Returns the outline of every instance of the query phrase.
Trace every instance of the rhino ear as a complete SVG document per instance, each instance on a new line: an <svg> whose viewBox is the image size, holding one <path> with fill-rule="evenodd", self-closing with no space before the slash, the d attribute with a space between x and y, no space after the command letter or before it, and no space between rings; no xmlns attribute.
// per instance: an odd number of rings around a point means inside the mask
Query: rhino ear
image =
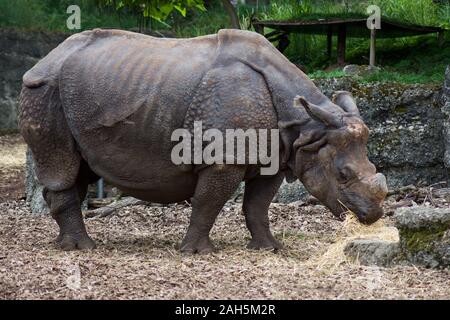
<svg viewBox="0 0 450 320"><path fill-rule="evenodd" d="M338 128L342 127L343 123L342 118L330 112L319 106L313 104L309 102L302 96L296 96L294 99L294 107L303 107L310 117L315 120L321 122L327 126Z"/></svg>
<svg viewBox="0 0 450 320"><path fill-rule="evenodd" d="M323 131L315 130L304 133L301 133L298 137L293 144L294 150L300 149L304 151L315 152L319 150L323 146L327 143L326 137L326 133Z"/></svg>
<svg viewBox="0 0 450 320"><path fill-rule="evenodd" d="M298 126L302 125L305 121L297 120L290 121L278 121L278 127L280 131L280 135L282 146L281 161L281 165L282 169L286 169L291 166L293 162L292 159L294 158L292 150L294 141L296 140L298 136L300 131Z"/></svg>
<svg viewBox="0 0 450 320"><path fill-rule="evenodd" d="M348 113L355 115L359 117L360 115L359 111L353 98L350 92L346 91L336 91L333 96L332 98L332 102L339 106L345 111Z"/></svg>
<svg viewBox="0 0 450 320"><path fill-rule="evenodd" d="M294 171L295 167L295 155L293 151L293 145L294 141L298 138L300 130L299 126L309 121L308 119L304 120L280 121L278 123L282 147L280 159L280 165L281 169L285 174L285 178L288 183L290 183L298 179L295 175Z"/></svg>

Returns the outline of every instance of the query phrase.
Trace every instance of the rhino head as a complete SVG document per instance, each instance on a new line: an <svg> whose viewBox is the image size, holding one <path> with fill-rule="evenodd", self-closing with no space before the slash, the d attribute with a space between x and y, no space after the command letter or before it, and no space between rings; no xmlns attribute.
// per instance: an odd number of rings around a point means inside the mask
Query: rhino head
<svg viewBox="0 0 450 320"><path fill-rule="evenodd" d="M299 178L309 192L330 209L334 215L340 217L343 212L349 209L354 212L362 223L370 224L378 220L383 215L382 204L387 192L386 179L381 173L377 173L375 166L368 160L366 147L369 131L360 117L357 107L352 97L348 92L340 91L335 94L333 101L336 106L332 112L328 109L317 106L309 102L303 97L297 96L294 100L294 107L304 109L309 117L302 120L296 120L286 123L280 123L281 135L286 148L290 148L287 175L287 179ZM289 173L296 177L289 177ZM290 145L286 146L287 141Z"/></svg>

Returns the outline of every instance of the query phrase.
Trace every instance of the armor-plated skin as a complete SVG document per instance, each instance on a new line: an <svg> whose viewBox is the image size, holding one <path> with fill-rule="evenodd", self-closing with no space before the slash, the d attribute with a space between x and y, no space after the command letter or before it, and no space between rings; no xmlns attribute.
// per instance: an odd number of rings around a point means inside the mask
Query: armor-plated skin
<svg viewBox="0 0 450 320"><path fill-rule="evenodd" d="M255 33L235 30L221 30L218 34L189 39L163 39L117 30L93 30L74 35L65 41L24 75L19 117L21 131L35 158L38 178L45 186L44 195L60 228L58 242L64 250L93 248L94 244L87 234L82 220L79 203L86 193L87 184L102 176L109 182L135 197L154 202L171 203L191 199L193 211L188 232L181 245L181 251L206 253L214 250L209 238L209 232L219 211L242 181L246 181L243 208L252 237L249 247L278 249L282 246L274 239L269 229L267 213L269 205L285 176L291 180L298 177L311 192L338 216L343 210L342 204L357 213L361 221L370 223L382 216L381 204L387 192L385 180L368 161L365 148L368 130L360 118L351 96L345 92L337 93L334 102L325 97L306 76L280 53L263 37ZM194 121L202 121L204 129L216 128L223 132L227 129L280 129L282 169L273 176L260 176L257 165L175 165L171 160L171 151L176 142L171 141L172 132L180 127L192 130Z"/></svg>

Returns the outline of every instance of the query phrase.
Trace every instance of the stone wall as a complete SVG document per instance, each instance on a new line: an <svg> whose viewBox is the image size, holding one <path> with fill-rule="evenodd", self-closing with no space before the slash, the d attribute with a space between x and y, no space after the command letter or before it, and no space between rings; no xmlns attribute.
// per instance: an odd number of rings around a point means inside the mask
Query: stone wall
<svg viewBox="0 0 450 320"><path fill-rule="evenodd" d="M11 131L17 130L17 102L20 92L23 74L50 51L66 38L69 34L57 33L31 32L23 32L14 30L0 29L0 127L0 132Z"/></svg>
<svg viewBox="0 0 450 320"><path fill-rule="evenodd" d="M446 74L442 97L441 102L443 106L442 110L444 117L444 131L443 131L445 151L444 156L444 165L450 169L450 64L446 70Z"/></svg>
<svg viewBox="0 0 450 320"><path fill-rule="evenodd" d="M443 91L441 85L413 85L393 83L361 83L349 77L313 80L324 94L331 98L334 92L340 90L345 90L352 93L360 110L362 117L370 130L368 149L369 158L376 166L378 170L386 175L389 189L411 184L418 185L426 185L449 180L450 155L450 66L446 74L447 79ZM304 199L308 194L299 181L289 185L285 182L280 190L276 200L285 203ZM446 94L449 98L445 100ZM446 156L444 161L444 152Z"/></svg>
<svg viewBox="0 0 450 320"><path fill-rule="evenodd" d="M394 187L411 184L432 184L447 179L447 171L444 165L444 144L443 131L444 117L441 109L442 105L440 101L442 93L442 85L411 85L392 83L360 83L349 78L317 80L318 85L327 96L331 96L334 90L346 90L352 92L359 108L363 119L370 129L370 136L368 146L369 157L379 170L387 176L389 186Z"/></svg>

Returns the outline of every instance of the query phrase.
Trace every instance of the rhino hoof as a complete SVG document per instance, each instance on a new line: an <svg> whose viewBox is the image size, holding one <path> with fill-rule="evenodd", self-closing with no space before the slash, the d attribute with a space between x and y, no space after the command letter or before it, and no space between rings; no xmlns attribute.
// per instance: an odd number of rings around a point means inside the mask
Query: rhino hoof
<svg viewBox="0 0 450 320"><path fill-rule="evenodd" d="M193 241L183 241L180 250L183 254L208 254L212 253L216 251L215 248L210 241L208 237L206 240L202 239L203 240Z"/></svg>
<svg viewBox="0 0 450 320"><path fill-rule="evenodd" d="M272 236L271 238L261 239L253 239L248 243L247 248L247 249L256 250L265 250L277 252L277 251L282 249L283 245L275 239Z"/></svg>
<svg viewBox="0 0 450 320"><path fill-rule="evenodd" d="M61 249L65 251L80 250L90 250L95 249L96 245L94 241L86 234L78 235L65 234L61 236L60 236L56 239L57 243L60 248Z"/></svg>

